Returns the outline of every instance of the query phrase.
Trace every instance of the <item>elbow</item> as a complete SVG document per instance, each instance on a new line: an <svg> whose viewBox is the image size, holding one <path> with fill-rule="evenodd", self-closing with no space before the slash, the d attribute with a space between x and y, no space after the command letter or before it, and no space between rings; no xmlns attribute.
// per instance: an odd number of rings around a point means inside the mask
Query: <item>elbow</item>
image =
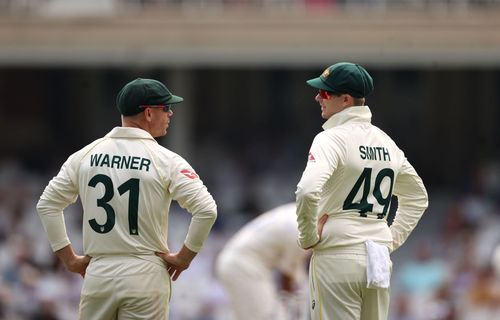
<svg viewBox="0 0 500 320"><path fill-rule="evenodd" d="M193 215L197 220L202 221L205 223L212 225L214 224L217 218L217 211L213 210L208 210L204 211L201 211L194 214Z"/></svg>
<svg viewBox="0 0 500 320"><path fill-rule="evenodd" d="M40 198L36 205L36 210L39 215L43 215L47 210L48 207L45 200L41 198Z"/></svg>
<svg viewBox="0 0 500 320"><path fill-rule="evenodd" d="M217 207L217 205L213 199L212 200L211 206L207 207L207 215L209 219L211 219L212 222L215 222L218 216Z"/></svg>
<svg viewBox="0 0 500 320"><path fill-rule="evenodd" d="M429 199L427 190L423 184L422 182L420 186L421 190L419 199L419 203L424 207L425 210L428 207Z"/></svg>
<svg viewBox="0 0 500 320"><path fill-rule="evenodd" d="M305 188L298 186L296 191L295 193L297 202L304 201L309 202L318 200L319 202L319 197L317 192L314 192Z"/></svg>
<svg viewBox="0 0 500 320"><path fill-rule="evenodd" d="M428 208L429 202L427 191L426 191L424 187L421 191L417 192L410 196L397 195L400 200L400 204L403 206L407 206L411 208L416 211L423 212Z"/></svg>
<svg viewBox="0 0 500 320"><path fill-rule="evenodd" d="M423 204L422 203L423 209L425 212L426 208L427 210L429 203L427 198Z"/></svg>
<svg viewBox="0 0 500 320"><path fill-rule="evenodd" d="M428 208L429 202L428 194L426 190L424 190L424 191L421 198L419 199L419 203L423 210L426 210Z"/></svg>
<svg viewBox="0 0 500 320"><path fill-rule="evenodd" d="M210 211L209 218L214 223L216 221L218 214L216 210L215 210L211 212Z"/></svg>
<svg viewBox="0 0 500 320"><path fill-rule="evenodd" d="M213 224L216 220L218 215L216 205L214 204L213 206L207 207L203 210L200 211L196 214L195 215L204 220Z"/></svg>

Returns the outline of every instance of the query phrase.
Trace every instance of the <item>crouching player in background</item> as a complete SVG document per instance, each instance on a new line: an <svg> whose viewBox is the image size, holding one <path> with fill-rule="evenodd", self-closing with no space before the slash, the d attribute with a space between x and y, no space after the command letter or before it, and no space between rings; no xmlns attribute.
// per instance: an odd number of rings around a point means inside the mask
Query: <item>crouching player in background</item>
<svg viewBox="0 0 500 320"><path fill-rule="evenodd" d="M296 242L298 234L295 203L290 203L278 207L262 214L247 224L232 237L217 258L216 267L217 274L228 295L231 309L236 320L288 320L299 319L300 315L304 313L306 306L302 289L306 288L307 280L306 268L308 257L308 252L301 249Z"/></svg>

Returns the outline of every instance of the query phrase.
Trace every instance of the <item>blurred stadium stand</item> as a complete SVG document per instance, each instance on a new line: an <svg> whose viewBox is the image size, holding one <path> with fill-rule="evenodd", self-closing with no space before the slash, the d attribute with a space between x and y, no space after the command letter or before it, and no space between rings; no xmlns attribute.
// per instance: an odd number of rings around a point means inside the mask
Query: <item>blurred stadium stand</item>
<svg viewBox="0 0 500 320"><path fill-rule="evenodd" d="M493 250L500 245L500 67L500 1L462 0L379 0L367 1L289 0L196 0L154 1L0 0L0 269L0 319L76 319L81 280L63 270L51 252L34 206L43 188L69 154L120 124L114 102L115 94L123 84L136 77L152 77L165 81L171 90L187 99L176 112L168 136L158 141L189 159L218 201L220 215L213 234L191 268L174 285L171 320L229 320L225 307L226 297L211 272L212 261L230 234L258 213L292 199L313 137L321 128L322 121L313 98L315 93L303 83L334 62L348 60L365 64L375 79L375 93L367 100L374 113L373 122L392 135L425 180L430 196L430 207L407 244L393 254L394 264L391 320L500 320L500 270L492 261ZM69 208L65 216L71 240L81 253L81 207L77 204ZM186 227L189 216L174 205L171 225ZM183 239L183 228L171 230L171 248L177 250Z"/></svg>
<svg viewBox="0 0 500 320"><path fill-rule="evenodd" d="M218 1L182 1L178 2L160 1L40 1L12 1L1 18L0 50L0 63L4 65L24 64L73 66L78 65L135 66L160 66L173 67L262 65L269 66L322 66L334 60L358 60L368 64L391 67L400 66L487 66L500 63L500 1L336 1L317 0L305 1L228 1L228 5ZM25 3L26 9L15 9L18 2Z"/></svg>

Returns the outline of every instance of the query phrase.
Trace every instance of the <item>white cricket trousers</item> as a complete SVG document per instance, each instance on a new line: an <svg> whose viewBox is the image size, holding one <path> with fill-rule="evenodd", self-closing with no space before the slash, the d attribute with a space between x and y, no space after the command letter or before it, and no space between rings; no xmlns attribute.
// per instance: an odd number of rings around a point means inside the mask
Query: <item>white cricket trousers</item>
<svg viewBox="0 0 500 320"><path fill-rule="evenodd" d="M167 320L169 311L169 302L171 294L171 281L165 266L135 257L114 256L110 257L100 257L96 259L92 258L87 270L83 283L79 311L79 320L91 320L95 319L104 320L130 320L134 319Z"/></svg>
<svg viewBox="0 0 500 320"><path fill-rule="evenodd" d="M231 310L234 316L233 320L285 320L285 314L282 303L279 298L277 287L272 276L272 271L262 265L257 259L239 254L234 254L230 252L224 252L217 258L216 268L217 276L221 282L228 296Z"/></svg>
<svg viewBox="0 0 500 320"><path fill-rule="evenodd" d="M387 320L388 316L390 297L390 289L366 289L367 284L366 269L366 248L362 245L345 248L332 248L314 252L311 258L309 273L311 320Z"/></svg>

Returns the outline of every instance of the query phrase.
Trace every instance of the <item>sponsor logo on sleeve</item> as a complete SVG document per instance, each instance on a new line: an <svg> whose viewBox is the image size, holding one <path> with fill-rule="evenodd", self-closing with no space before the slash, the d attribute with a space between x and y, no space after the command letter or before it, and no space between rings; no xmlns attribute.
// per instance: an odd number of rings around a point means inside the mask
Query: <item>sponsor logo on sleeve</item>
<svg viewBox="0 0 500 320"><path fill-rule="evenodd" d="M182 172L181 173L188 178L193 179L199 178L199 176L192 170L188 169L184 169L180 171Z"/></svg>
<svg viewBox="0 0 500 320"><path fill-rule="evenodd" d="M310 152L309 151L308 157L308 161L310 161L315 162L315 158L313 154Z"/></svg>

